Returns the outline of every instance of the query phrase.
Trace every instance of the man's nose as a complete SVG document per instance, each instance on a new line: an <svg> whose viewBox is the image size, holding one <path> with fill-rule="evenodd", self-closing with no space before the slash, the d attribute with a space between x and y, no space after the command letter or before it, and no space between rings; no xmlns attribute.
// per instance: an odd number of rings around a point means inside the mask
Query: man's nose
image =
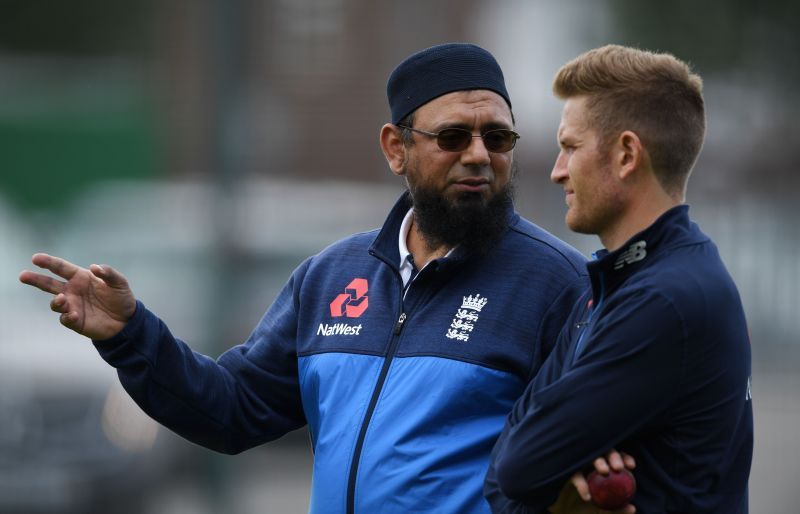
<svg viewBox="0 0 800 514"><path fill-rule="evenodd" d="M557 157L552 170L550 176L551 181L557 184L563 181L568 177L567 168L567 158L566 154L562 150Z"/></svg>
<svg viewBox="0 0 800 514"><path fill-rule="evenodd" d="M489 165L491 161L491 157L488 150L486 148L482 138L478 137L473 137L468 147L462 151L461 160L462 164L478 165L483 166Z"/></svg>

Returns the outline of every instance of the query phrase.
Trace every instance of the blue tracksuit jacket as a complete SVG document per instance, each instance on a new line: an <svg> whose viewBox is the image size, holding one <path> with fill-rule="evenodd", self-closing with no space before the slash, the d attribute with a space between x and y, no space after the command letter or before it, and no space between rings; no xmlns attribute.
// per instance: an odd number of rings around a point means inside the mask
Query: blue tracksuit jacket
<svg viewBox="0 0 800 514"><path fill-rule="evenodd" d="M399 270L398 233L410 201L405 194L395 205L382 230L358 234L337 243L302 263L246 342L225 352L217 361L195 353L171 335L163 323L140 304L128 325L113 339L94 342L102 356L115 367L126 390L150 416L193 442L226 453L235 453L276 438L307 423L310 428L315 456L310 511L314 513L489 513L481 491L490 452L511 407L552 347L573 303L586 286L585 260L573 249L509 210L510 228L494 248L484 256L464 255L456 249L450 256L433 262L418 273L404 298Z"/></svg>
<svg viewBox="0 0 800 514"><path fill-rule="evenodd" d="M494 450L485 492L496 513L545 513L570 476L613 447L635 456L637 492L632 502L640 513L703 513L738 514L747 512L747 486L753 446L753 421L750 394L750 345L739 295L712 242L689 219L686 205L667 210L654 224L613 253L604 252L588 265L592 287L576 305L555 349L511 413Z"/></svg>

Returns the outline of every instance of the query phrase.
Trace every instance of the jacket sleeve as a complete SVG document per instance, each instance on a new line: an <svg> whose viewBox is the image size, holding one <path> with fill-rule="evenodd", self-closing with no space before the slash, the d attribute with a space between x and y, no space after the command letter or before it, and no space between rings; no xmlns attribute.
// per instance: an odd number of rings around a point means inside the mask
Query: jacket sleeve
<svg viewBox="0 0 800 514"><path fill-rule="evenodd" d="M93 342L100 355L117 370L122 385L139 406L155 420L192 442L223 453L234 454L278 437L306 423L300 398L296 350L296 333L299 287L308 264L308 259L295 272L246 342L227 351L216 360L193 351L183 342L173 337L166 325L139 302L133 317L122 331L111 339Z"/></svg>
<svg viewBox="0 0 800 514"><path fill-rule="evenodd" d="M563 485L573 473L583 468L650 422L674 399L683 375L686 338L685 325L674 305L660 293L636 291L614 306L610 304L600 320L584 329L588 331L580 355L573 357L574 341L564 338L559 341L559 346L513 408L494 450L487 487L494 481L504 499L495 499L495 504L525 505L523 512L545 512L556 500ZM519 512L498 507L494 512Z"/></svg>

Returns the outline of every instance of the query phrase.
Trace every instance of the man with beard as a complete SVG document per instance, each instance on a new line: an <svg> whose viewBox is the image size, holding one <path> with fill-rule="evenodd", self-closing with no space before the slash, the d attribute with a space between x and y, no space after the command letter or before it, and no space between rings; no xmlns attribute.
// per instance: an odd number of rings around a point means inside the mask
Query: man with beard
<svg viewBox="0 0 800 514"><path fill-rule="evenodd" d="M37 253L32 262L66 280L25 271L20 280L55 295L50 305L65 326L93 339L98 352L116 369L126 390L150 416L193 442L221 452L237 453L309 424L315 458L310 511L317 513L489 513L481 491L490 451L509 410L551 347L579 290L585 285L584 261L576 251L516 214L512 205L513 148L518 138L502 73L491 54L471 44L447 44L426 49L406 59L391 73L387 89L393 122L381 127L380 142L392 172L405 178L409 190L397 202L381 229L348 237L302 262L247 341L214 360L196 353L172 336L163 322L136 300L123 276L108 266L79 267L58 258Z"/></svg>

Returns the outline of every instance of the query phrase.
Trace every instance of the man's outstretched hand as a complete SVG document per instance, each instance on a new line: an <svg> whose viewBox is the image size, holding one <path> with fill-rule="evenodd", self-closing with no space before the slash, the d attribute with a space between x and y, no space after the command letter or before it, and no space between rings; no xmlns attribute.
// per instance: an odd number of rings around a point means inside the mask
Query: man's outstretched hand
<svg viewBox="0 0 800 514"><path fill-rule="evenodd" d="M60 321L63 325L78 333L95 340L107 339L117 334L134 314L136 307L136 300L124 276L109 266L93 264L87 269L78 266L60 258L37 252L32 258L32 264L47 270L65 280L59 280L48 275L30 271L23 271L19 277L20 281L54 295L49 307L54 311L61 314Z"/></svg>

